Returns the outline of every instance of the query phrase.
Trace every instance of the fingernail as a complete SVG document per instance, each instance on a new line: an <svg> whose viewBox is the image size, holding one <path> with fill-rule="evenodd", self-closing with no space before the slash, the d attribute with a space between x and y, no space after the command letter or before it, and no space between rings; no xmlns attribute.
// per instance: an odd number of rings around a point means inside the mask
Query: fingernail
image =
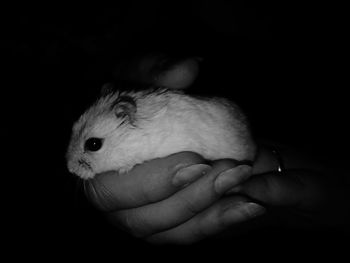
<svg viewBox="0 0 350 263"><path fill-rule="evenodd" d="M225 171L220 174L216 179L214 185L215 189L217 193L222 194L232 188L236 185L242 182L247 179L251 175L252 169L250 166L246 165L241 165L236 167L235 167Z"/></svg>
<svg viewBox="0 0 350 263"><path fill-rule="evenodd" d="M187 167L181 168L175 175L172 180L173 185L178 186L182 186L194 181L196 179L206 174L211 168L211 166L204 164L196 164Z"/></svg>
<svg viewBox="0 0 350 263"><path fill-rule="evenodd" d="M264 213L265 213L266 209L262 206L256 203L251 202L247 202L249 203L243 204L241 205L240 209L244 210L250 217L255 217L260 215Z"/></svg>
<svg viewBox="0 0 350 263"><path fill-rule="evenodd" d="M226 208L224 213L225 213L226 216L231 214L235 217L237 218L237 211L241 211L240 214L241 214L245 217L244 219L257 217L258 216L264 214L266 211L266 209L262 206L256 203L250 202L248 202L246 203L243 202L238 204L236 203L235 203L231 206Z"/></svg>
<svg viewBox="0 0 350 263"><path fill-rule="evenodd" d="M243 189L242 185L237 185L225 192L225 194L229 195L230 194L235 194L240 193Z"/></svg>

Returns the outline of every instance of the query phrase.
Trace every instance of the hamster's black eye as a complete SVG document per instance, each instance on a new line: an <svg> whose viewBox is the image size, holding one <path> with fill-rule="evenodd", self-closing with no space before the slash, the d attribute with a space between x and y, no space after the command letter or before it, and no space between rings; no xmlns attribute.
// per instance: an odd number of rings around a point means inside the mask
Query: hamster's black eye
<svg viewBox="0 0 350 263"><path fill-rule="evenodd" d="M89 151L93 152L97 151L101 148L103 143L103 139L99 138L90 138L85 141L84 148L85 151Z"/></svg>

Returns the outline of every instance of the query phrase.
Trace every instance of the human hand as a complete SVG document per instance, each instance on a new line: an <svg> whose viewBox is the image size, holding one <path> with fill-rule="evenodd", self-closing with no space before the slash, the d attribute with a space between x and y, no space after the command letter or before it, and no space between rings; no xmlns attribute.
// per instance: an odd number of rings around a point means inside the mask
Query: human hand
<svg viewBox="0 0 350 263"><path fill-rule="evenodd" d="M284 217L289 225L291 222L294 226L315 227L340 227L344 229L349 228L349 223L350 207L347 202L349 197L347 184L341 178L340 174L342 171L338 169L329 167L323 163L316 160L310 156L285 148L280 152L286 169L281 173L276 170L277 165L276 158L268 148L260 147L258 157L253 166L253 175L248 180L227 192L226 194L236 194L243 195L263 205L268 208L273 208L282 209L285 213L280 213L279 216Z"/></svg>
<svg viewBox="0 0 350 263"><path fill-rule="evenodd" d="M251 167L246 165L238 165L234 160L221 160L208 165L199 155L189 152L183 152L163 158L152 160L136 166L129 173L119 174L113 171L101 174L90 181L86 181L85 188L88 198L100 209L104 211L107 217L112 223L137 237L156 243L192 243L206 237L214 235L234 224L247 220L263 213L265 209L261 206L242 197L237 196L223 197L224 193L249 178L251 174Z"/></svg>

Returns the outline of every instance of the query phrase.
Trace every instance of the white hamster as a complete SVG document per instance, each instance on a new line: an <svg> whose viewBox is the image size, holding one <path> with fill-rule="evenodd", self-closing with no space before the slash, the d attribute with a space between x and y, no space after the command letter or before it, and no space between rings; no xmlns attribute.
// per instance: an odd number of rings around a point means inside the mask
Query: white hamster
<svg viewBox="0 0 350 263"><path fill-rule="evenodd" d="M246 118L238 106L224 98L206 98L187 95L181 91L162 88L151 88L146 90L138 91L111 92L104 95L82 115L78 121L74 124L71 139L66 156L69 171L84 179L91 179L98 173L113 170L121 172L128 171L135 165L151 159L164 157L182 151L192 151L198 153L208 160L227 158L235 159L241 161L255 159L256 146L251 135Z"/></svg>

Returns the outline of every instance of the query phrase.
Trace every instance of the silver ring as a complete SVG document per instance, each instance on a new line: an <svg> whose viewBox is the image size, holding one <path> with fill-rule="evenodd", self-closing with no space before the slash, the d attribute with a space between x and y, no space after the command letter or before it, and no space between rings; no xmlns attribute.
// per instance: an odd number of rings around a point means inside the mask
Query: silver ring
<svg viewBox="0 0 350 263"><path fill-rule="evenodd" d="M279 173L283 173L285 169L284 165L283 160L280 154L276 149L273 149L271 150L274 155L276 158L278 164L277 168L277 172Z"/></svg>

